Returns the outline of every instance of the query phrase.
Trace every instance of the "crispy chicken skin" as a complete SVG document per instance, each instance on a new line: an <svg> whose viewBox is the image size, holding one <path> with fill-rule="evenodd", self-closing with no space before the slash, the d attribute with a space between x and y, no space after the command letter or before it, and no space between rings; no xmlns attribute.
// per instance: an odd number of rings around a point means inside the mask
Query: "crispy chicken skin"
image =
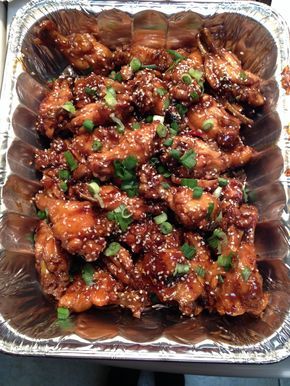
<svg viewBox="0 0 290 386"><path fill-rule="evenodd" d="M261 92L262 79L243 68L238 58L232 52L217 47L206 27L198 34L195 47L181 47L176 50L148 47L136 43L111 50L103 45L94 33L65 33L50 20L43 20L36 29L37 35L35 42L58 50L75 69L48 83L47 93L40 105L36 128L47 140L48 148L35 150L35 168L42 173L41 188L34 199L41 220L35 232L35 262L43 291L56 299L59 307L78 313L94 307L117 306L128 309L134 317L140 318L145 310L158 303L175 307L185 316L192 317L205 310L223 315L237 316L248 313L256 317L262 314L269 301L268 294L263 289L263 280L258 270L254 240L259 211L250 203L245 172L241 169L255 157L256 150L244 144L240 131L245 125L254 129L253 120L244 114L251 108L251 117L255 117L255 110L264 104L265 99Z"/></svg>

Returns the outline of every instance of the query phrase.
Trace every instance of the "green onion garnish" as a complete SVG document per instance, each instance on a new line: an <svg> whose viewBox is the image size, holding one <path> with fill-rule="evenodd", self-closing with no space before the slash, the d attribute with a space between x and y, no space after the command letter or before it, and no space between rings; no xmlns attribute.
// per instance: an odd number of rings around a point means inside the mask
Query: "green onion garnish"
<svg viewBox="0 0 290 386"><path fill-rule="evenodd" d="M196 79L197 82L200 82L201 78L202 78L203 74L201 71L191 68L188 72L191 77L195 79Z"/></svg>
<svg viewBox="0 0 290 386"><path fill-rule="evenodd" d="M101 141L97 140L94 140L92 144L92 150L96 152L100 150L101 150L102 146L102 145Z"/></svg>
<svg viewBox="0 0 290 386"><path fill-rule="evenodd" d="M88 190L91 194L93 196L97 195L98 193L99 195L100 190L100 186L94 181L88 184Z"/></svg>
<svg viewBox="0 0 290 386"><path fill-rule="evenodd" d="M173 139L171 138L166 139L163 143L163 145L168 147L172 145L173 143Z"/></svg>
<svg viewBox="0 0 290 386"><path fill-rule="evenodd" d="M91 264L87 263L83 266L82 271L82 278L85 282L87 286L91 286L93 283L94 282L93 278L95 271L95 270Z"/></svg>
<svg viewBox="0 0 290 386"><path fill-rule="evenodd" d="M195 154L194 150L191 149L187 151L186 151L180 159L180 163L184 166L189 169L193 168L196 164L196 152Z"/></svg>
<svg viewBox="0 0 290 386"><path fill-rule="evenodd" d="M94 124L92 120L88 119L86 119L83 123L83 127L85 128L87 132L92 133L94 129Z"/></svg>
<svg viewBox="0 0 290 386"><path fill-rule="evenodd" d="M187 264L185 264L177 263L175 267L175 269L173 275L174 276L187 274L190 270L190 266Z"/></svg>
<svg viewBox="0 0 290 386"><path fill-rule="evenodd" d="M132 222L133 221L131 213L128 211L127 207L123 204L121 204L121 205L112 211L107 213L107 218L112 221L115 221L119 226L122 231L126 231L128 227Z"/></svg>
<svg viewBox="0 0 290 386"><path fill-rule="evenodd" d="M201 277L204 278L206 271L203 267L199 266L198 266L194 269L196 273L196 274Z"/></svg>
<svg viewBox="0 0 290 386"><path fill-rule="evenodd" d="M145 68L149 69L152 69L153 70L157 69L157 65L153 64L150 64L146 65L142 65L141 68L143 69L147 69Z"/></svg>
<svg viewBox="0 0 290 386"><path fill-rule="evenodd" d="M122 183L120 188L121 188L122 191L126 192L127 196L131 198L137 195L138 193L138 184L136 180L132 180L130 181L126 181Z"/></svg>
<svg viewBox="0 0 290 386"><path fill-rule="evenodd" d="M166 182L162 182L161 185L165 190L166 188L166 190L170 188L170 184Z"/></svg>
<svg viewBox="0 0 290 386"><path fill-rule="evenodd" d="M60 169L62 170L59 170L58 174L60 179L64 181L68 180L70 177L70 173L69 171L65 169Z"/></svg>
<svg viewBox="0 0 290 386"><path fill-rule="evenodd" d="M179 124L175 121L173 121L170 125L170 126L174 131L178 132L179 128Z"/></svg>
<svg viewBox="0 0 290 386"><path fill-rule="evenodd" d="M177 160L179 160L181 155L181 154L180 150L175 149L171 149L169 153L171 156L173 158Z"/></svg>
<svg viewBox="0 0 290 386"><path fill-rule="evenodd" d="M167 217L168 218L166 213L164 212L163 212L159 215L154 217L154 222L158 225L159 225L167 221Z"/></svg>
<svg viewBox="0 0 290 386"><path fill-rule="evenodd" d="M136 178L135 170L134 170L138 162L136 157L131 155L127 157L122 161L118 160L114 160L115 176L117 177L124 181L128 181Z"/></svg>
<svg viewBox="0 0 290 386"><path fill-rule="evenodd" d="M146 123L152 123L153 121L153 117L154 116L150 115L146 117L145 120Z"/></svg>
<svg viewBox="0 0 290 386"><path fill-rule="evenodd" d="M196 179L186 178L182 178L181 181L181 186L185 186L190 188L193 189L197 186L197 181Z"/></svg>
<svg viewBox="0 0 290 386"><path fill-rule="evenodd" d="M214 203L212 202L211 201L208 205L207 214L207 218L210 219L211 219L212 214L214 210Z"/></svg>
<svg viewBox="0 0 290 386"><path fill-rule="evenodd" d="M76 110L72 102L70 101L67 102L66 101L62 107L63 109L72 114L73 114L77 111Z"/></svg>
<svg viewBox="0 0 290 386"><path fill-rule="evenodd" d="M85 87L84 91L85 91L86 94L91 96L96 95L96 91L93 89L89 87Z"/></svg>
<svg viewBox="0 0 290 386"><path fill-rule="evenodd" d="M229 270L231 268L232 264L232 262L233 252L231 252L227 255L222 255L218 256L217 263L220 267L224 267L226 269L224 270Z"/></svg>
<svg viewBox="0 0 290 386"><path fill-rule="evenodd" d="M248 280L251 275L251 269L248 267L244 267L241 273L244 280L247 281L248 281Z"/></svg>
<svg viewBox="0 0 290 386"><path fill-rule="evenodd" d="M116 93L115 89L112 87L107 87L106 92L106 94L104 98L106 103L110 108L114 108L116 105L117 104Z"/></svg>
<svg viewBox="0 0 290 386"><path fill-rule="evenodd" d="M141 61L137 58L133 58L130 63L131 64L129 64L131 68L134 71L132 72L136 72L140 70L142 66L142 65Z"/></svg>
<svg viewBox="0 0 290 386"><path fill-rule="evenodd" d="M66 192L68 190L68 186L66 181L61 181L59 185L60 189L64 192Z"/></svg>
<svg viewBox="0 0 290 386"><path fill-rule="evenodd" d="M131 170L135 169L135 168L137 165L138 161L136 157L131 155L127 156L123 161L123 165L126 169Z"/></svg>
<svg viewBox="0 0 290 386"><path fill-rule="evenodd" d="M194 91L190 93L191 98L194 100L194 101L199 99L199 96L197 92Z"/></svg>
<svg viewBox="0 0 290 386"><path fill-rule="evenodd" d="M213 119L208 119L204 121L202 125L202 130L206 132L211 130L213 128L214 124L214 123Z"/></svg>
<svg viewBox="0 0 290 386"><path fill-rule="evenodd" d="M104 252L105 256L109 257L112 256L116 256L114 255L118 254L119 250L120 250L121 246L118 242L111 242L107 248L106 248Z"/></svg>
<svg viewBox="0 0 290 386"><path fill-rule="evenodd" d="M162 124L158 124L156 131L159 137L162 138L166 137L167 133L167 129L166 126L165 126Z"/></svg>
<svg viewBox="0 0 290 386"><path fill-rule="evenodd" d="M167 52L172 56L174 60L182 60L187 58L176 51L174 50L168 49Z"/></svg>
<svg viewBox="0 0 290 386"><path fill-rule="evenodd" d="M156 93L160 96L165 96L163 95L167 94L167 90L163 88L159 87L160 88L156 88Z"/></svg>
<svg viewBox="0 0 290 386"><path fill-rule="evenodd" d="M211 248L218 251L218 253L221 253L221 242L227 243L227 237L225 233L220 228L216 228L213 232L212 234L207 240L208 243Z"/></svg>
<svg viewBox="0 0 290 386"><path fill-rule="evenodd" d="M220 187L222 187L227 186L228 182L229 181L225 178L223 178L219 177L218 179L218 183Z"/></svg>
<svg viewBox="0 0 290 386"><path fill-rule="evenodd" d="M163 234L166 235L172 232L173 228L173 226L168 222L166 221L161 224L160 225L160 229Z"/></svg>
<svg viewBox="0 0 290 386"><path fill-rule="evenodd" d="M217 198L219 198L221 194L222 190L222 187L218 186L220 187L217 187L213 193L213 196Z"/></svg>
<svg viewBox="0 0 290 386"><path fill-rule="evenodd" d="M193 188L193 198L199 199L202 195L203 193L203 189L201 187L197 186Z"/></svg>
<svg viewBox="0 0 290 386"><path fill-rule="evenodd" d="M188 244L189 243L184 243L181 248L181 251L186 258L186 259L191 260L193 259L196 254L196 249L195 247Z"/></svg>
<svg viewBox="0 0 290 386"><path fill-rule="evenodd" d="M133 122L131 126L133 130L136 130L140 128L140 124L141 123L135 122L134 123Z"/></svg>
<svg viewBox="0 0 290 386"><path fill-rule="evenodd" d="M218 276L218 280L220 283L224 283L224 279L222 275L219 274Z"/></svg>
<svg viewBox="0 0 290 386"><path fill-rule="evenodd" d="M121 134L123 134L125 130L125 126L124 125L120 119L116 117L114 113L112 113L111 115L110 113L110 117L117 125L117 132Z"/></svg>
<svg viewBox="0 0 290 386"><path fill-rule="evenodd" d="M166 111L169 107L170 105L170 99L168 98L166 98L163 103L163 106Z"/></svg>
<svg viewBox="0 0 290 386"><path fill-rule="evenodd" d="M183 82L184 83L188 85L190 85L192 83L192 79L190 75L186 73L184 74L183 74L181 78Z"/></svg>
<svg viewBox="0 0 290 386"><path fill-rule="evenodd" d="M189 109L185 106L179 103L180 104L176 104L176 108L178 112L182 119L184 117L188 110Z"/></svg>
<svg viewBox="0 0 290 386"><path fill-rule="evenodd" d="M247 80L247 74L243 71L242 70L239 74L240 79L244 81Z"/></svg>
<svg viewBox="0 0 290 386"><path fill-rule="evenodd" d="M78 166L78 165L72 153L68 150L64 152L64 156L67 163L71 171L74 171Z"/></svg>
<svg viewBox="0 0 290 386"><path fill-rule="evenodd" d="M121 73L119 72L112 71L109 76L112 79L119 82L122 82L123 79Z"/></svg>
<svg viewBox="0 0 290 386"><path fill-rule="evenodd" d="M57 318L60 320L64 320L68 318L70 314L70 313L69 309L62 307L58 307L57 310Z"/></svg>
<svg viewBox="0 0 290 386"><path fill-rule="evenodd" d="M46 219L48 216L48 211L47 209L43 211L39 210L37 213L38 218L42 220Z"/></svg>

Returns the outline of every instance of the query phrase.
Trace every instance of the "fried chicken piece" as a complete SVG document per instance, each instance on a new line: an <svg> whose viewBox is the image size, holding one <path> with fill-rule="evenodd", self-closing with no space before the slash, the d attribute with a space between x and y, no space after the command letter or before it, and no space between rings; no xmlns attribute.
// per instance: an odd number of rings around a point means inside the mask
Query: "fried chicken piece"
<svg viewBox="0 0 290 386"><path fill-rule="evenodd" d="M159 71L164 72L172 63L172 59L169 53L165 49L159 48L153 48L140 45L133 45L130 49L130 58L138 58L143 65L155 65Z"/></svg>
<svg viewBox="0 0 290 386"><path fill-rule="evenodd" d="M106 245L105 237L109 236L113 228L113 223L109 221L105 215L93 211L91 203L87 202L55 200L41 193L36 196L36 205L41 210L47 210L50 219L53 225L52 230L55 237L61 241L62 247L72 254L78 254L84 256L86 261L92 261L96 260L101 252L105 249Z"/></svg>
<svg viewBox="0 0 290 386"><path fill-rule="evenodd" d="M142 70L144 71L139 71L130 84L132 86L132 90L134 102L137 107L142 114L153 114L164 116L167 105L166 107L166 101L168 98L168 93L166 83L159 78L157 74L161 75L157 71L147 70Z"/></svg>
<svg viewBox="0 0 290 386"><path fill-rule="evenodd" d="M123 292L119 292L119 298L118 303L122 308L126 308L130 309L134 317L139 318L141 317L141 314L145 308L151 304L147 292L141 289L142 290L136 290L128 289Z"/></svg>
<svg viewBox="0 0 290 386"><path fill-rule="evenodd" d="M60 78L50 84L51 88L40 104L39 108L38 119L36 125L37 130L42 134L49 138L53 137L55 132L62 130L65 126L68 119L68 114L63 107L65 103L72 100L72 93L70 89L70 85L68 80Z"/></svg>
<svg viewBox="0 0 290 386"><path fill-rule="evenodd" d="M150 124L142 124L140 128L134 131L128 130L125 135L121 138L120 142L117 146L113 147L109 150L100 152L92 155L88 158L89 166L95 176L101 178L105 178L114 175L114 160L123 160L130 155L134 155L140 164L146 162L152 155L154 151L155 145L156 130L159 122L154 122Z"/></svg>
<svg viewBox="0 0 290 386"><path fill-rule="evenodd" d="M68 147L68 141L59 138L55 138L51 143L49 149L43 149L45 150L37 149L35 151L35 168L40 171L46 169L51 168L55 168L66 165L65 159L63 155L64 151L66 151Z"/></svg>
<svg viewBox="0 0 290 386"><path fill-rule="evenodd" d="M230 149L236 146L239 140L240 121L225 110L222 105L217 103L215 99L209 95L204 94L198 104L192 105L187 114L189 125L191 130L190 134L206 139L215 139L220 146L226 149Z"/></svg>
<svg viewBox="0 0 290 386"><path fill-rule="evenodd" d="M92 34L86 33L73 33L65 36L59 32L55 23L51 20L43 20L36 29L38 37L35 43L51 46L56 46L59 50L66 58L70 64L78 70L85 71L91 70L98 74L102 73L105 74L111 70L112 66L112 52L105 46L96 40L96 39Z"/></svg>
<svg viewBox="0 0 290 386"><path fill-rule="evenodd" d="M129 253L125 248L121 247L115 256L107 256L103 261L107 269L119 282L125 284L123 285L128 285L132 284L132 279L135 280L131 276L134 270L134 266L132 258Z"/></svg>
<svg viewBox="0 0 290 386"><path fill-rule="evenodd" d="M253 148L241 144L237 146L232 150L228 152L223 152L212 142L205 142L200 139L191 137L185 135L183 136L178 136L174 137L172 148L168 148L163 152L162 159L165 164L178 175L183 178L189 177L211 179L218 177L219 174L224 172L228 169L236 168L242 166L250 161L254 152ZM180 161L176 160L172 155L172 149L178 150L181 156L185 154L188 150L192 150L195 155L196 164L193 168L188 168L184 166L180 166Z"/></svg>
<svg viewBox="0 0 290 386"><path fill-rule="evenodd" d="M146 215L147 210L147 206L143 199L138 197L130 197L115 186L111 185L105 185L101 186L97 197L95 197L89 192L89 188L88 184L83 183L79 183L74 187L75 195L92 202L97 206L108 211L112 211L117 208L121 205L125 205L128 211L132 216L133 220L142 220Z"/></svg>
<svg viewBox="0 0 290 386"><path fill-rule="evenodd" d="M85 311L89 309L93 306L102 307L111 304L116 304L118 301L118 293L122 288L121 284L116 281L108 272L100 270L96 270L93 277L94 281L94 284L90 286L86 284L84 280L80 276L75 277L73 283L69 287L64 295L60 298L58 306L67 308L72 311L77 313Z"/></svg>
<svg viewBox="0 0 290 386"><path fill-rule="evenodd" d="M134 223L130 225L126 233L121 236L121 241L128 245L131 249L133 253L141 253L142 251L150 253L157 250L162 250L162 248L177 248L180 242L180 235L179 231L175 229L170 233L166 235L163 234L158 226L154 221L150 220L145 220L138 223Z"/></svg>
<svg viewBox="0 0 290 386"><path fill-rule="evenodd" d="M45 293L59 299L65 292L69 284L69 262L67 253L61 248L60 243L56 240L50 227L45 221L41 221L36 229L35 238L35 265L36 269L39 274L42 288Z"/></svg>
<svg viewBox="0 0 290 386"><path fill-rule="evenodd" d="M223 275L223 283L218 286L215 293L216 301L214 308L222 315L227 314L232 316L236 316L248 313L258 316L261 314L268 304L268 294L263 292L263 283L262 278L256 266L256 255L254 245L242 242L240 247L236 254L232 258L232 264L230 270Z"/></svg>
<svg viewBox="0 0 290 386"><path fill-rule="evenodd" d="M217 49L213 43L208 29L204 28L201 32L201 37L206 41L209 51L208 53L199 40L199 47L204 57L204 62L205 76L208 82L213 89L218 91L222 94L231 94L239 101L243 101L253 106L258 107L264 104L265 100L260 90L261 79L256 75L248 71L242 69L240 60L232 53L222 48Z"/></svg>

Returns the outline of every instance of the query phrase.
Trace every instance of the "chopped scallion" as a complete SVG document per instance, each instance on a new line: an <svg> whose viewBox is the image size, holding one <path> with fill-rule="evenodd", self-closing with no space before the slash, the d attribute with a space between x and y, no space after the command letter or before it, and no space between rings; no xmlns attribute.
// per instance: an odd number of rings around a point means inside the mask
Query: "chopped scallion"
<svg viewBox="0 0 290 386"><path fill-rule="evenodd" d="M102 146L102 145L101 141L97 140L94 140L92 144L92 150L97 152L97 151L101 150Z"/></svg>
<svg viewBox="0 0 290 386"><path fill-rule="evenodd" d="M111 256L115 256L120 251L121 245L117 242L111 242L107 248L106 248L104 252L105 256L109 257Z"/></svg>
<svg viewBox="0 0 290 386"><path fill-rule="evenodd" d="M193 259L196 254L196 250L195 246L189 245L188 243L184 243L181 248L181 251L186 258L186 259L191 260Z"/></svg>
<svg viewBox="0 0 290 386"><path fill-rule="evenodd" d="M88 119L86 119L83 123L83 127L85 128L87 132L92 133L94 129L94 124L92 120Z"/></svg>
<svg viewBox="0 0 290 386"><path fill-rule="evenodd" d="M193 198L199 199L202 195L203 193L203 189L201 187L197 186L193 188Z"/></svg>
<svg viewBox="0 0 290 386"><path fill-rule="evenodd" d="M68 150L64 152L64 156L67 163L71 171L74 171L78 166L78 165L72 153Z"/></svg>
<svg viewBox="0 0 290 386"><path fill-rule="evenodd" d="M173 226L168 222L166 221L161 224L160 225L160 229L163 234L166 235L172 232L173 228Z"/></svg>
<svg viewBox="0 0 290 386"><path fill-rule="evenodd" d="M93 278L95 271L95 270L91 264L87 263L83 266L82 271L82 278L88 287L92 285L94 281Z"/></svg>
<svg viewBox="0 0 290 386"><path fill-rule="evenodd" d="M205 120L202 124L202 130L206 132L211 130L213 128L214 124L214 123L213 119L209 119Z"/></svg>
<svg viewBox="0 0 290 386"><path fill-rule="evenodd" d="M177 263L175 267L175 269L173 275L174 276L187 274L190 270L190 266L187 264L185 264Z"/></svg>
<svg viewBox="0 0 290 386"><path fill-rule="evenodd" d="M77 111L76 110L72 102L70 101L66 102L65 102L63 106L62 106L64 110L65 110L70 113L73 114Z"/></svg>
<svg viewBox="0 0 290 386"><path fill-rule="evenodd" d="M57 310L57 316L58 320L64 320L68 318L70 314L70 313L69 309L62 307L58 307Z"/></svg>
<svg viewBox="0 0 290 386"><path fill-rule="evenodd" d="M154 222L158 225L159 225L165 222L166 220L167 222L167 218L168 218L166 213L164 212L163 212L159 215L154 217Z"/></svg>
<svg viewBox="0 0 290 386"><path fill-rule="evenodd" d="M187 151L186 151L180 159L180 163L184 166L189 169L193 168L196 164L196 152L195 154L194 150L191 149Z"/></svg>
<svg viewBox="0 0 290 386"><path fill-rule="evenodd" d="M193 189L197 186L197 181L196 179L186 178L182 178L181 181L181 186L185 186L190 188Z"/></svg>
<svg viewBox="0 0 290 386"><path fill-rule="evenodd" d="M244 267L241 273L244 280L247 281L248 281L248 280L251 275L251 269L248 267Z"/></svg>

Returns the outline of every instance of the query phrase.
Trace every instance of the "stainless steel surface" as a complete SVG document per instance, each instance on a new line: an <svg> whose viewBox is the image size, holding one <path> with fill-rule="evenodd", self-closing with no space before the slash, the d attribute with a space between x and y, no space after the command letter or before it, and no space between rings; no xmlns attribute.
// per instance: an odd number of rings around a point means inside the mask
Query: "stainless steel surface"
<svg viewBox="0 0 290 386"><path fill-rule="evenodd" d="M280 87L280 72L289 60L289 34L284 20L269 8L257 3L196 3L183 1L169 2L103 2L69 1L64 5L40 1L30 3L19 11L11 27L1 104L5 109L1 116L2 159L1 180L4 184L1 200L1 227L0 290L2 295L0 301L0 344L3 351L19 354L65 356L108 359L194 361L234 363L270 363L286 358L290 348L289 319L289 290L288 269L285 263L288 253L286 195L287 179L283 170L288 169L287 149L289 145L286 132L283 128L289 116L289 101ZM193 319L182 319L171 310L161 309L145 314L140 321L115 308L108 310L96 310L75 317L68 326L60 325L55 319L54 306L43 297L35 273L31 238L36 221L34 207L30 199L38 188L37 177L32 164L34 146L41 146L34 129L37 108L45 90L41 84L43 80L58 74L68 65L54 52L36 50L33 44L33 24L46 15L64 8L65 12L56 12L53 17L63 29L94 30L101 40L112 47L132 39L154 46L166 45L172 48L193 42L197 31L203 23L215 30L217 37L243 59L245 67L261 75L265 80L263 86L267 101L265 108L256 116L254 130L244 133L247 142L256 147L259 153L255 160L246 170L251 188L256 192L260 220L256 236L256 245L260 258L259 265L271 298L270 305L261 319L254 319L247 316L232 318L203 314ZM95 19L94 14L117 7L119 11L103 12ZM133 23L129 13L135 14ZM139 14L147 9L152 11Z"/></svg>

